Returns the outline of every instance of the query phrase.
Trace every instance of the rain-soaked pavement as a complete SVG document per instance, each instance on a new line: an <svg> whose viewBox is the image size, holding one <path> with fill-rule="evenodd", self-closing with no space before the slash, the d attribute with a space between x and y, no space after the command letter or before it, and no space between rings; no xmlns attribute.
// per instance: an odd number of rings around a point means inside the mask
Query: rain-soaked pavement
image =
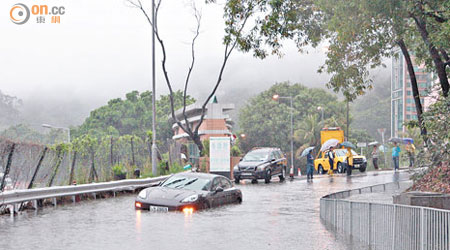
<svg viewBox="0 0 450 250"><path fill-rule="evenodd" d="M335 238L334 234L328 231L320 221L319 214L319 200L321 196L337 191L399 180L407 180L408 173L376 172L355 175L350 178L340 176L317 178L311 183L302 180L288 181L279 184L275 179L271 184L258 183L252 185L248 181L237 186L243 191L243 203L195 213L186 216L182 213L156 213L134 210L134 195L101 200L89 201L22 213L16 217L0 216L0 249L156 249L296 249L349 249L353 248L341 240Z"/></svg>

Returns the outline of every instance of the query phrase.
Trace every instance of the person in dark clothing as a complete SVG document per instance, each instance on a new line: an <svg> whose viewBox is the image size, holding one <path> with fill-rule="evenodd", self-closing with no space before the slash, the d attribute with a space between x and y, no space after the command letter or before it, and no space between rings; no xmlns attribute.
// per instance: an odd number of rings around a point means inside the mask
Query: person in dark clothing
<svg viewBox="0 0 450 250"><path fill-rule="evenodd" d="M311 150L307 155L307 179L313 179L314 165L314 157Z"/></svg>
<svg viewBox="0 0 450 250"><path fill-rule="evenodd" d="M328 152L327 153L330 166L330 170L333 171L334 167L334 151L333 153L334 148L332 147L330 147Z"/></svg>

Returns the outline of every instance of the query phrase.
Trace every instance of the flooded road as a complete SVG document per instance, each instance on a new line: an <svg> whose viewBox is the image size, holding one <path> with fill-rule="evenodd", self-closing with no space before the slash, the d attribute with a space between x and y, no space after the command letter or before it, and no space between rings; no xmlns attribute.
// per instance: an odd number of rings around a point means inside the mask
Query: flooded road
<svg viewBox="0 0 450 250"><path fill-rule="evenodd" d="M345 242L335 238L333 234L326 230L319 217L319 199L324 195L342 190L407 179L408 173L377 172L357 175L350 178L342 176L315 178L311 184L303 180L287 181L279 184L275 178L271 184L243 182L238 186L243 192L243 202L239 205L232 205L186 215L182 213L155 213L134 210L134 195L101 200L89 201L22 213L14 218L7 216L0 217L0 249L163 249L327 249L352 249Z"/></svg>

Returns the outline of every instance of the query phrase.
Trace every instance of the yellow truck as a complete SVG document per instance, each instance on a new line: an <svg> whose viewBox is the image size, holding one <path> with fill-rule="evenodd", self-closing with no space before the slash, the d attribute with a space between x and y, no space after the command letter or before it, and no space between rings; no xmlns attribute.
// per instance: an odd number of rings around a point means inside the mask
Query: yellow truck
<svg viewBox="0 0 450 250"><path fill-rule="evenodd" d="M333 162L333 169L337 169L338 173L342 173L346 172L346 159L347 149L343 148L333 150L335 156ZM321 130L321 144L330 139L337 139L341 144L344 140L344 131L337 127L331 128L325 128ZM314 166L316 171L320 174L324 174L330 170L330 165L328 155L324 152L319 151L314 162ZM352 169L358 169L363 173L366 169L367 165L367 161L365 157L359 155L353 150L351 150L354 159L349 162L350 166L353 166Z"/></svg>

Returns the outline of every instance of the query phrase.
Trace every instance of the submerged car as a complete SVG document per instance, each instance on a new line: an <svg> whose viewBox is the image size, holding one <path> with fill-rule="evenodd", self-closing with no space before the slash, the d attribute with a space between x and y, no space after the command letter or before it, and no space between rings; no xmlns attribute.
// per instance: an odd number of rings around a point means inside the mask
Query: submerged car
<svg viewBox="0 0 450 250"><path fill-rule="evenodd" d="M233 203L242 203L242 194L240 190L234 187L232 183L228 178L219 175L203 173L186 172L173 175L157 186L144 189L141 191L135 201L135 208L148 210L158 212L177 211L190 212L202 209L211 208Z"/></svg>
<svg viewBox="0 0 450 250"><path fill-rule="evenodd" d="M266 184L271 181L272 176L279 176L280 181L284 181L286 176L287 161L282 151L278 148L255 148L247 153L239 163L234 167L233 172L234 179L237 184L243 179L250 179L255 182L259 179L264 179Z"/></svg>

